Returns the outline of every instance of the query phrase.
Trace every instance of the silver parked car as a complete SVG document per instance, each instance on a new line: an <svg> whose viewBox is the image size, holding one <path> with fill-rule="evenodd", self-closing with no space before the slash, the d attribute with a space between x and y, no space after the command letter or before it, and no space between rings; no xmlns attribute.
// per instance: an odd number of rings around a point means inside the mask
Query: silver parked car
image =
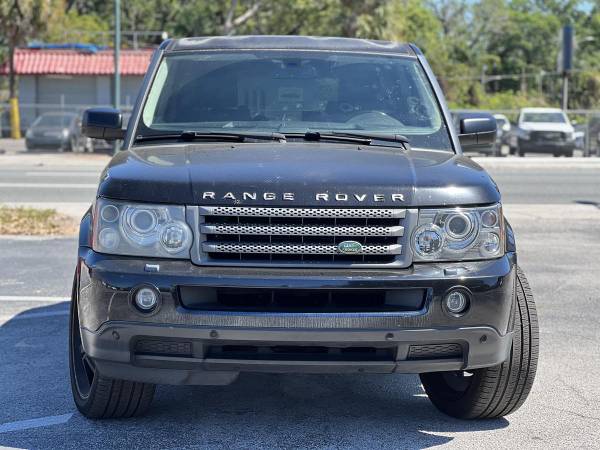
<svg viewBox="0 0 600 450"><path fill-rule="evenodd" d="M26 133L25 140L27 151L47 149L49 150L81 152L86 151L93 152L93 147L92 140L86 137L81 134L81 118L79 114L68 112L50 112L41 115L34 121Z"/></svg>

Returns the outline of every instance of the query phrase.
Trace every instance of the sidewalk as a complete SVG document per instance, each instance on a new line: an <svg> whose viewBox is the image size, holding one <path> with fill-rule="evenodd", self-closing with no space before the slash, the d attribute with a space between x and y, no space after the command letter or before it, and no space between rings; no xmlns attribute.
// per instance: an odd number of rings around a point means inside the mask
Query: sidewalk
<svg viewBox="0 0 600 450"><path fill-rule="evenodd" d="M28 167L83 167L100 170L107 164L111 157L105 154L42 152L35 152L31 153L27 152L25 148L24 139L17 140L1 138L0 141L0 166L5 167L17 167L21 168Z"/></svg>

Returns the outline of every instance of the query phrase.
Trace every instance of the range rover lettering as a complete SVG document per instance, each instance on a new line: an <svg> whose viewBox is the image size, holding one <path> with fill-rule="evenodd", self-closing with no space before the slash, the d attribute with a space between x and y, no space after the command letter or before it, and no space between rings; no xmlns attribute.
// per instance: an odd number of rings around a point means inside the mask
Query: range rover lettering
<svg viewBox="0 0 600 450"><path fill-rule="evenodd" d="M155 52L127 128L122 130L122 113L110 108L86 110L81 128L89 138L123 140L122 148L102 172L95 201L81 221L77 264L73 286L69 340L71 385L76 406L88 418L132 417L147 411L158 384L193 385L227 385L244 372L293 373L353 373L360 384L360 374L418 373L429 399L442 411L457 418L494 418L514 412L525 400L534 381L538 350L538 328L534 302L525 276L518 266L514 234L504 215L497 185L479 165L462 155L463 150L489 146L496 137L496 120L488 114L463 115L456 132L439 86L423 54L415 45L357 39L261 36L170 39Z"/></svg>

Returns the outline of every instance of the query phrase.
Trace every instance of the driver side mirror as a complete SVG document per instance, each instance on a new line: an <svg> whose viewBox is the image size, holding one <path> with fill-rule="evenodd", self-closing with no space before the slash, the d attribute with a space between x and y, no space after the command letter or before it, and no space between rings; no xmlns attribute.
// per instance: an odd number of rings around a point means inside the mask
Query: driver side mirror
<svg viewBox="0 0 600 450"><path fill-rule="evenodd" d="M111 108L90 108L85 111L83 115L81 129L83 135L92 138L108 140L112 140L123 139L126 131L122 129L122 113L118 110Z"/></svg>
<svg viewBox="0 0 600 450"><path fill-rule="evenodd" d="M462 113L459 118L459 140L463 149L473 149L490 146L495 142L497 127L496 120L491 114L483 113Z"/></svg>

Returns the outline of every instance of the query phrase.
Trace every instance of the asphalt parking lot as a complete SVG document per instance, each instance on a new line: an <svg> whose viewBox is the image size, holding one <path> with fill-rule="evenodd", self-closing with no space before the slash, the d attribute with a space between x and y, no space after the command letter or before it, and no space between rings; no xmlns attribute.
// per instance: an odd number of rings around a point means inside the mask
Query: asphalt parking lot
<svg viewBox="0 0 600 450"><path fill-rule="evenodd" d="M150 415L139 419L96 422L88 421L75 411L68 382L67 347L68 298L77 244L74 238L0 238L0 447L27 448L251 448L426 448L444 444L454 448L566 448L597 448L600 437L600 386L597 381L600 365L598 346L600 339L600 211L600 159L511 158L507 159L483 158L479 161L491 172L503 192L506 213L516 231L520 263L530 279L538 306L541 330L541 355L537 378L531 396L520 411L504 419L468 422L451 419L436 411L425 396L415 375L310 376L243 374L234 385L219 387L159 387ZM75 186L95 184L103 161L86 160L70 165L57 165L54 159L3 160L0 154L0 203L9 202L57 204L75 213L93 197L93 188Z"/></svg>

